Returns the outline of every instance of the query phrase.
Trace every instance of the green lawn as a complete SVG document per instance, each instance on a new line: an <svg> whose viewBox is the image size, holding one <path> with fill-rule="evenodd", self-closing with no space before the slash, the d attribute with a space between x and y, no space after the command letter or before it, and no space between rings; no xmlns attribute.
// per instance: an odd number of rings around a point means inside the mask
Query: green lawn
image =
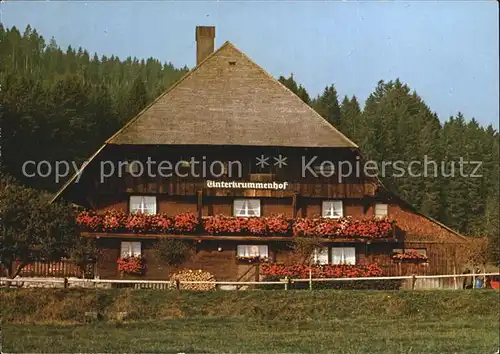
<svg viewBox="0 0 500 354"><path fill-rule="evenodd" d="M101 352L224 353L430 353L494 353L499 345L498 292L484 291L383 292L379 291L278 291L187 293L152 291L98 291L25 289L0 291L0 303L3 319L3 352L31 353L38 352ZM102 313L103 319L86 324L84 313L92 309ZM117 321L112 315L118 311L128 311L131 317L128 321Z"/></svg>

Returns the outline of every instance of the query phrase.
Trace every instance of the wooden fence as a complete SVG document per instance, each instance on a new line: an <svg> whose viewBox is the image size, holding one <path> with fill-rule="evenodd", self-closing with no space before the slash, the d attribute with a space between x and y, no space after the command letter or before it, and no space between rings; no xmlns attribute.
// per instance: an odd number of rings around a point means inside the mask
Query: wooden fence
<svg viewBox="0 0 500 354"><path fill-rule="evenodd" d="M27 265L22 268L18 276L25 277L83 277L84 273L81 269L72 262L63 260L56 262L46 262L38 261ZM18 267L19 263L14 264L14 270ZM4 269L1 275L6 275Z"/></svg>
<svg viewBox="0 0 500 354"><path fill-rule="evenodd" d="M175 282L160 280L128 280L94 279L62 278L33 278L17 277L13 279L5 278L0 278L0 286L25 286L25 283L43 287L62 287L66 288L79 287L99 287L103 288L122 287L128 285L138 289L150 288L148 289L181 290L181 284L212 284L219 288L222 286L233 286L236 288L245 285L253 286L272 285L280 286L285 290L293 289L295 284L303 284L311 290L313 290L316 283L355 282L372 281L395 280L405 281L410 286L403 286L402 289L443 289L440 287L432 286L426 287L430 280L434 280L434 284L438 284L442 281L447 280L453 284L453 287L445 287L453 289L462 289L461 282L461 278L470 277L472 274L463 274L457 275L453 275L424 275L377 277L343 278L315 278L301 279L285 278L275 281L247 281L243 282L233 281L179 281ZM487 277L500 276L500 273L486 273L474 274L474 278L480 278L484 279Z"/></svg>

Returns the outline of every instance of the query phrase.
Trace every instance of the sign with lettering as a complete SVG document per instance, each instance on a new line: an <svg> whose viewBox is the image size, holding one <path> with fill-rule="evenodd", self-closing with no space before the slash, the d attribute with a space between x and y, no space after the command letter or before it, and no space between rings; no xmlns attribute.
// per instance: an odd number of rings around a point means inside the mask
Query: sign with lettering
<svg viewBox="0 0 500 354"><path fill-rule="evenodd" d="M251 182L229 181L218 181L206 180L206 188L226 188L249 189L262 189L279 190L283 190L287 189L289 182Z"/></svg>

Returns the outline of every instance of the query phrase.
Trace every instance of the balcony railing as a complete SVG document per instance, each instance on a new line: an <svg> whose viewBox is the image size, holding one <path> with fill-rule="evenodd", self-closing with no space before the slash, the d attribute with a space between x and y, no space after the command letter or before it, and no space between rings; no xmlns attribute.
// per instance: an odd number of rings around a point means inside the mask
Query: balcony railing
<svg viewBox="0 0 500 354"><path fill-rule="evenodd" d="M395 222L387 219L369 218L360 219L351 217L331 218L305 218L289 219L282 215L276 215L268 217L234 217L219 215L200 218L196 215L191 213L184 213L171 216L163 214L148 215L144 214L127 214L115 210L99 214L93 211L84 211L77 215L77 221L83 232L96 233L119 233L170 235L238 236L278 237L283 238L295 236L310 237L317 237L325 239L382 240L395 238Z"/></svg>

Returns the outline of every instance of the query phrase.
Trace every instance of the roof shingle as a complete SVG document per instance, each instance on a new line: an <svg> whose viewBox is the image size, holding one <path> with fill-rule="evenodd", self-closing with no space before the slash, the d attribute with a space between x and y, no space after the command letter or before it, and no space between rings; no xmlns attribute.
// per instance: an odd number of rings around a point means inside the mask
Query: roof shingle
<svg viewBox="0 0 500 354"><path fill-rule="evenodd" d="M232 145L255 146L320 147L358 147L327 122L309 106L240 51L231 42L227 42L186 75L176 84L147 107L105 143L110 144L132 144L147 145L151 144L180 145Z"/></svg>

